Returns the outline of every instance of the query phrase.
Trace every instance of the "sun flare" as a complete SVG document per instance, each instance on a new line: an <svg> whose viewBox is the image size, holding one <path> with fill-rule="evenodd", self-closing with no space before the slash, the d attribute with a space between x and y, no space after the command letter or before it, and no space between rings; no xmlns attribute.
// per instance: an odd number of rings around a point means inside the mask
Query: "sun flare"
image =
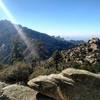
<svg viewBox="0 0 100 100"><path fill-rule="evenodd" d="M17 32L26 45L27 47L30 51L30 53L34 54L34 56L37 56L37 54L35 50L33 44L32 46L30 40L26 37L24 32L23 31L18 25L14 24L13 24L14 28L18 31ZM0 7L5 14L8 18L8 20L9 20L13 23L16 23L16 21L13 15L12 14L8 9L5 4L4 4L2 0L0 0Z"/></svg>

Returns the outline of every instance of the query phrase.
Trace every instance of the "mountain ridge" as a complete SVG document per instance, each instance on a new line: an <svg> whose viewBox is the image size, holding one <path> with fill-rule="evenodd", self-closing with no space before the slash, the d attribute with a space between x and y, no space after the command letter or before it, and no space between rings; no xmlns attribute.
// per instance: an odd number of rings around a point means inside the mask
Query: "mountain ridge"
<svg viewBox="0 0 100 100"><path fill-rule="evenodd" d="M47 69L50 68L54 68L56 69L55 72L59 72L63 70L63 69L70 68L82 69L90 71L96 73L100 72L100 39L98 38L93 38L91 39L87 42L84 43L72 48L67 50L57 51L50 57L44 65L46 69L47 67Z"/></svg>
<svg viewBox="0 0 100 100"><path fill-rule="evenodd" d="M17 26L20 27L24 33L25 36L30 40L31 44L35 44L36 48L36 52L37 50L39 54L40 53L39 55L41 59L46 59L50 57L55 50L62 50L71 48L75 46L76 44L73 43L69 41L56 39L55 38L44 33L38 32L30 29L26 27L24 27L20 25ZM19 34L16 33L18 33L13 24L14 23L9 22L11 21L5 20L1 20L0 23L0 59L1 63L9 63L11 59L13 42L16 40L16 41L21 43L19 44L23 47L21 48L25 48L22 51L24 52L26 49L27 54L23 54L27 56L25 57L28 58L28 59L32 57L29 56L29 51L28 51L26 46L22 39L20 38Z"/></svg>

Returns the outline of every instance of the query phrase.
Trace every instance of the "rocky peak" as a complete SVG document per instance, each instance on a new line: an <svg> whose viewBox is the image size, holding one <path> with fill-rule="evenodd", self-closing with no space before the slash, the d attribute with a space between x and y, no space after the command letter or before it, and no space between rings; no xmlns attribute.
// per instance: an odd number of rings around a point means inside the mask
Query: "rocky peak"
<svg viewBox="0 0 100 100"><path fill-rule="evenodd" d="M90 44L94 43L95 44L99 44L100 43L100 39L98 38L93 38L89 40L88 43Z"/></svg>
<svg viewBox="0 0 100 100"><path fill-rule="evenodd" d="M100 39L98 38L93 38L88 41L90 49L94 50L93 51L97 50L100 45Z"/></svg>
<svg viewBox="0 0 100 100"><path fill-rule="evenodd" d="M63 55L64 60L66 63L65 62L66 67L70 67L79 68L88 69L89 71L93 68L92 72L93 71L94 72L98 72L100 71L100 67L96 67L98 66L97 65L99 66L100 62L100 39L98 38L93 38L91 39L87 42L78 46L67 51L68 50L63 51L62 55ZM87 65L88 67L88 68L86 67Z"/></svg>

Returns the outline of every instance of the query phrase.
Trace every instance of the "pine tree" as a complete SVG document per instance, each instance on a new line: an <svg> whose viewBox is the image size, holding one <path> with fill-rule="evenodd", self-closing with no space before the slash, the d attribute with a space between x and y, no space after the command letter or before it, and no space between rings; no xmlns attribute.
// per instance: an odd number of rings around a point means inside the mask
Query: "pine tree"
<svg viewBox="0 0 100 100"><path fill-rule="evenodd" d="M63 59L61 54L60 51L56 50L53 54L53 58L56 66L57 71L58 69L58 65Z"/></svg>
<svg viewBox="0 0 100 100"><path fill-rule="evenodd" d="M12 54L11 59L11 63L13 63L17 61L23 61L24 59L23 50L20 42L16 40L14 41L13 42Z"/></svg>

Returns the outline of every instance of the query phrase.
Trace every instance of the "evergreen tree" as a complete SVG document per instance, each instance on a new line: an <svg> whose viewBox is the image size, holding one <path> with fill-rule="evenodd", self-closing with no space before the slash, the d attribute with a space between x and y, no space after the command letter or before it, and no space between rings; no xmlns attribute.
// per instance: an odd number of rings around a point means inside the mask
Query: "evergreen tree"
<svg viewBox="0 0 100 100"><path fill-rule="evenodd" d="M11 59L11 63L13 63L17 61L23 61L24 60L23 49L20 42L16 40L14 41L13 42L12 54Z"/></svg>
<svg viewBox="0 0 100 100"><path fill-rule="evenodd" d="M53 54L53 58L56 66L57 71L58 70L58 66L60 65L58 65L61 61L62 63L63 58L60 51L56 50Z"/></svg>

